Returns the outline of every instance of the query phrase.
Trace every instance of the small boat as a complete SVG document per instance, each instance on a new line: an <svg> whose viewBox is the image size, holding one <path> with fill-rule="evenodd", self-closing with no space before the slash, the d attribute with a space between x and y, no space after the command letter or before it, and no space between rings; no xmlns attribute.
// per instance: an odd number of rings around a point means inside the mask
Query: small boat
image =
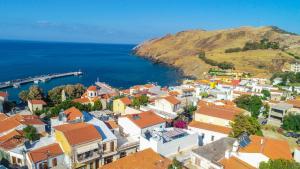
<svg viewBox="0 0 300 169"><path fill-rule="evenodd" d="M39 83L39 80L34 80L34 83L37 84Z"/></svg>
<svg viewBox="0 0 300 169"><path fill-rule="evenodd" d="M13 86L15 88L20 88L20 83L14 83Z"/></svg>

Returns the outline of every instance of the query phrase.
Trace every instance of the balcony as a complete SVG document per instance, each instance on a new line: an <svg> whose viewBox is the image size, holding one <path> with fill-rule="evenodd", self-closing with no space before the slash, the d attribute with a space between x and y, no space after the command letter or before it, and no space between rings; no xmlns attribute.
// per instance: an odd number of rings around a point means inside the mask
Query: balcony
<svg viewBox="0 0 300 169"><path fill-rule="evenodd" d="M83 153L77 155L77 162L82 163L95 159L101 157L102 151L102 150L97 149L99 150L90 151Z"/></svg>

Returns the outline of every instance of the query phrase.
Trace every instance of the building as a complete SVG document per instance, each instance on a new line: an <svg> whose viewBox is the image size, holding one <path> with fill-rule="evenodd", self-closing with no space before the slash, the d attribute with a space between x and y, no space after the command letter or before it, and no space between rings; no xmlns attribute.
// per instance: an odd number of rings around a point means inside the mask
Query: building
<svg viewBox="0 0 300 169"><path fill-rule="evenodd" d="M53 117L50 119L51 127L57 126L60 125L67 123L73 123L80 122L84 122L84 116L82 112L78 109L74 107L70 107L72 108L67 109L64 111L60 112L58 116L57 117Z"/></svg>
<svg viewBox="0 0 300 169"><path fill-rule="evenodd" d="M103 100L101 98L98 92L97 86L89 86L84 94L79 98L74 99L73 102L81 103L82 104L86 105L91 104L93 106L96 101L100 101L104 108L106 106L106 102Z"/></svg>
<svg viewBox="0 0 300 169"><path fill-rule="evenodd" d="M151 149L145 149L145 150L129 155L109 164L103 166L102 169L134 169L132 168L141 169L167 169L170 164L172 163L171 160L168 159L163 157L156 153Z"/></svg>
<svg viewBox="0 0 300 169"><path fill-rule="evenodd" d="M171 113L179 113L181 112L178 112L182 110L180 105L181 103L182 102L175 97L173 96L166 96L168 97L163 97L155 100L155 108L161 111Z"/></svg>
<svg viewBox="0 0 300 169"><path fill-rule="evenodd" d="M194 116L194 120L200 122L208 123L212 124L226 127L230 127L230 122L234 121L235 116L241 113L245 112L245 110L238 108L230 103L232 102L219 102L221 101L213 102L199 101L197 111L196 111Z"/></svg>
<svg viewBox="0 0 300 169"><path fill-rule="evenodd" d="M291 64L291 68L290 69L291 71L296 73L300 72L300 64L296 63L292 63L294 64Z"/></svg>
<svg viewBox="0 0 300 169"><path fill-rule="evenodd" d="M250 169L259 168L259 164L264 161L266 163L269 159L273 160L278 159L292 160L292 155L287 141L273 139L254 135L248 136L244 133L238 139L226 137L193 150L192 155L192 163L199 168L208 169L212 168L217 169L232 169L239 165L241 169Z"/></svg>
<svg viewBox="0 0 300 169"><path fill-rule="evenodd" d="M118 98L120 99L113 100L113 112L114 112L121 115L125 115L125 113L126 107L132 104L131 100L127 97L122 97L124 98Z"/></svg>
<svg viewBox="0 0 300 169"><path fill-rule="evenodd" d="M199 145L205 145L207 144L228 136L230 134L231 130L231 128L218 125L216 125L209 123L194 121L193 121L188 124L188 129L194 132L198 133L199 137Z"/></svg>
<svg viewBox="0 0 300 169"><path fill-rule="evenodd" d="M288 114L293 107L293 105L291 104L289 104L281 102L276 104L270 105L270 109L268 119L268 124L274 125L277 126L281 126L281 125L283 121L284 116Z"/></svg>
<svg viewBox="0 0 300 169"><path fill-rule="evenodd" d="M134 137L139 137L144 133L147 131L150 131L156 128L165 128L166 124L166 120L152 112L153 111L146 111L148 112L143 112L138 114L134 114L123 116L118 118L118 122L119 126L120 134L126 136L126 135Z"/></svg>
<svg viewBox="0 0 300 169"><path fill-rule="evenodd" d="M59 144L57 143L52 143L54 144L47 145L43 147L30 151L26 154L27 164L28 168L31 169L43 169L57 167L65 167L64 164L64 153Z"/></svg>
<svg viewBox="0 0 300 169"><path fill-rule="evenodd" d="M8 93L6 92L1 92L0 90L0 112L4 112L3 106L4 102L8 100Z"/></svg>
<svg viewBox="0 0 300 169"><path fill-rule="evenodd" d="M28 106L29 110L33 113L33 112L43 110L43 106L47 105L46 104L43 100L28 100Z"/></svg>
<svg viewBox="0 0 300 169"><path fill-rule="evenodd" d="M157 128L151 131L147 131L141 135L140 140L140 150L144 150L145 149L150 148L156 152L166 157L171 157L169 156L175 155L181 152L190 150L193 148L198 147L198 135L195 133L188 130L176 128Z"/></svg>

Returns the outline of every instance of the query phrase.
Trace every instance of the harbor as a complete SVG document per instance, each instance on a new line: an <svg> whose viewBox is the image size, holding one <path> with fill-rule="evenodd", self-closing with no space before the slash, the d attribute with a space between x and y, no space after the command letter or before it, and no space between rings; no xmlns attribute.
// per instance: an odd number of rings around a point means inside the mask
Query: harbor
<svg viewBox="0 0 300 169"><path fill-rule="evenodd" d="M37 76L33 77L29 77L22 79L17 79L9 81L4 82L0 82L0 89L11 88L11 87L18 88L22 85L25 84L29 83L33 83L37 84L40 82L44 82L48 81L52 79L61 78L71 76L78 76L83 74L83 72L79 70L79 71L70 72L60 73L56 73L44 75Z"/></svg>

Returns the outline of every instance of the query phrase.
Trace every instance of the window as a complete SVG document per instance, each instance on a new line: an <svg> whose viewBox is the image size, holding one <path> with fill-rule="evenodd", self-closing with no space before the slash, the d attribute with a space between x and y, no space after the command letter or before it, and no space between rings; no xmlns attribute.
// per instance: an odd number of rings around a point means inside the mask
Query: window
<svg viewBox="0 0 300 169"><path fill-rule="evenodd" d="M201 137L203 138L201 139L204 139L205 135L203 132Z"/></svg>
<svg viewBox="0 0 300 169"><path fill-rule="evenodd" d="M114 142L111 142L110 146L110 150L113 151L114 151Z"/></svg>
<svg viewBox="0 0 300 169"><path fill-rule="evenodd" d="M106 151L106 143L104 143L103 146L103 151Z"/></svg>
<svg viewBox="0 0 300 169"><path fill-rule="evenodd" d="M126 156L127 155L126 152L121 152L120 154L120 158L122 158Z"/></svg>
<svg viewBox="0 0 300 169"><path fill-rule="evenodd" d="M17 158L17 163L20 164L22 163L21 159Z"/></svg>
<svg viewBox="0 0 300 169"><path fill-rule="evenodd" d="M214 136L211 136L211 141L214 141Z"/></svg>
<svg viewBox="0 0 300 169"><path fill-rule="evenodd" d="M52 167L58 166L57 165L57 160L58 159L54 158L52 160Z"/></svg>

